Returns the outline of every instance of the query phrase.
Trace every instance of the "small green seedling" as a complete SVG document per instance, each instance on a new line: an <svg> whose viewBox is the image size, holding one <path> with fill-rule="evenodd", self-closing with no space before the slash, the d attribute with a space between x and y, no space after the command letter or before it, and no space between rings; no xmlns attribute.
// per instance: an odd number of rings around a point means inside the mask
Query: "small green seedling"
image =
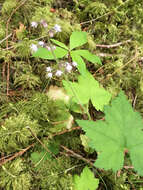
<svg viewBox="0 0 143 190"><path fill-rule="evenodd" d="M59 59L66 57L70 55L73 61L77 63L77 67L80 73L82 73L86 72L86 65L83 59L83 58L87 60L92 63L96 64L101 64L101 61L99 57L91 53L87 50L83 49L78 50L74 49L77 48L87 43L87 33L85 32L79 31L75 31L71 34L70 38L69 47L65 45L65 44L54 39L51 39L51 43L52 42L57 45L54 49L51 50L51 51L45 48L40 47L34 54L33 52L33 57L38 57L44 59L52 60Z"/></svg>

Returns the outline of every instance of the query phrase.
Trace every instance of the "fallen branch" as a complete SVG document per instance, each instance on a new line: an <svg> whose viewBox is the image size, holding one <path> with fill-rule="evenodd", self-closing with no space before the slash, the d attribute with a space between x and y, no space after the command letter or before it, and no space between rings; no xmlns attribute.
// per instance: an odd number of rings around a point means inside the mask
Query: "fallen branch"
<svg viewBox="0 0 143 190"><path fill-rule="evenodd" d="M0 41L0 45L2 43L10 37L11 37L12 33L8 34L10 35L7 35L4 39Z"/></svg>
<svg viewBox="0 0 143 190"><path fill-rule="evenodd" d="M37 136L31 129L29 126L26 126L26 127L30 132L35 139L40 143L45 150L49 153L56 159L58 159L56 157L46 146Z"/></svg>
<svg viewBox="0 0 143 190"><path fill-rule="evenodd" d="M138 59L139 58L139 54L137 53L136 52L135 56L126 63L120 67L111 74L108 75L105 80L109 80L109 78L110 78L117 73L126 66L130 63Z"/></svg>
<svg viewBox="0 0 143 190"><path fill-rule="evenodd" d="M114 48L122 45L128 43L132 41L130 40L125 40L127 41L117 43L115 44L108 45L100 44L96 44L96 47L105 48Z"/></svg>
<svg viewBox="0 0 143 190"><path fill-rule="evenodd" d="M63 148L63 149L71 154L71 156L75 157L81 160L82 160L90 165L95 168L94 163L93 163L89 160L76 153L73 151L62 145L61 144L61 148Z"/></svg>
<svg viewBox="0 0 143 190"><path fill-rule="evenodd" d="M104 57L114 57L112 56L116 57L114 56L119 57L125 57L127 55L123 54L114 54L104 53L100 52L102 53L96 53L97 56Z"/></svg>
<svg viewBox="0 0 143 190"><path fill-rule="evenodd" d="M28 150L35 145L33 144L30 145L24 149L16 153L12 156L6 159L4 158L6 157L1 158L0 161L0 165L1 167L4 163L5 164L10 161L16 158L17 157L22 155Z"/></svg>
<svg viewBox="0 0 143 190"><path fill-rule="evenodd" d="M64 134L70 132L74 130L80 130L82 128L78 126L76 127L74 127L70 129L67 129L58 133L53 134L52 137ZM49 137L48 136L48 138L49 138Z"/></svg>
<svg viewBox="0 0 143 190"><path fill-rule="evenodd" d="M10 15L10 16L7 21L6 26L6 37L8 36L8 30L10 21L12 17L19 8L24 5L24 3L28 0L25 0L23 1L14 9ZM8 62L7 66L7 97L9 94L9 85L10 71L10 63ZM6 45L7 50L8 48L8 38L6 38ZM3 70L4 72L6 69L4 67L6 67L6 64L3 65ZM5 74L4 75L5 77Z"/></svg>

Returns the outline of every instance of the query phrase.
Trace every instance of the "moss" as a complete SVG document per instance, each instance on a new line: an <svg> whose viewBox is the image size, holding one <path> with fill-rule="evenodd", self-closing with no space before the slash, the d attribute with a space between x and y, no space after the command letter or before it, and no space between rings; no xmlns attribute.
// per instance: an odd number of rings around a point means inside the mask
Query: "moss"
<svg viewBox="0 0 143 190"><path fill-rule="evenodd" d="M17 1L15 0L7 0L3 3L2 10L2 15L10 15L12 13L13 9L15 9L17 5Z"/></svg>
<svg viewBox="0 0 143 190"><path fill-rule="evenodd" d="M11 163L10 162L3 166L2 167L0 170L0 177L4 180L0 180L0 188L4 188L6 190L11 190L11 189L15 190L19 189L20 190L26 189L24 190L29 190L31 186L31 177L30 173L26 171L26 166L22 160L23 159L17 159Z"/></svg>
<svg viewBox="0 0 143 190"><path fill-rule="evenodd" d="M0 188L8 190L19 189L31 189L35 190L46 189L68 189L72 188L72 176L77 172L81 171L80 167L76 170L70 170L66 173L67 170L73 167L79 162L75 159L57 154L59 164L54 160L43 161L41 169L38 170L33 167L33 162L30 158L32 152L43 151L40 146L25 127L27 125L31 126L34 132L42 142L45 142L45 136L49 136L67 129L64 121L68 119L70 114L68 109L63 101L55 101L51 100L42 92L46 90L48 86L53 85L62 86L60 79L47 80L45 76L45 67L52 65L58 67L54 61L43 60L34 58L31 55L30 45L33 43L37 44L40 39L48 44L47 31L56 24L61 25L62 32L56 34L54 38L68 45L70 33L75 30L83 30L88 32L88 43L86 46L89 50L96 54L109 56L101 57L103 66L94 65L87 62L87 66L89 70L102 85L115 97L122 88L126 92L135 109L143 115L142 100L143 102L143 81L142 72L143 68L142 64L143 48L142 44L143 40L142 30L143 30L143 0L112 0L108 1L98 0L96 2L92 0L80 0L68 1L62 0L58 1L50 0L29 0L12 15L8 28L8 33L13 35L8 38L8 42L9 50L6 51L6 40L1 44L0 53L0 73L5 69L5 77L7 74L7 63L10 63L10 76L9 87L10 93L9 97L6 96L7 80L1 76L0 79L0 88L1 92L0 97L0 119L1 125L0 132L3 137L0 141L0 151L6 155L21 150L34 141L37 147L21 157L23 159L16 159L6 164L0 171ZM79 136L81 132L76 131L51 138L51 142L62 144L80 154L88 159L93 158L93 155L87 155L84 151ZM0 40L5 38L6 32L6 23L12 12L21 2L16 0L0 0ZM102 171L103 178L109 189L123 189L130 188L130 182L126 183L127 176L134 181L139 178L133 173L124 171L120 179L116 181L113 175ZM130 43L126 43L114 48L101 48L95 46L98 44L112 44L124 41L130 40ZM102 113L97 113L92 107L93 116L101 118ZM31 28L31 21L38 22L38 28ZM129 60L133 58L136 54L140 54L137 59L127 64ZM41 23L41 19L48 23L48 27L44 28ZM77 72L69 79L76 80ZM75 114L75 118L81 118L81 115ZM104 189L102 182L100 182L100 186Z"/></svg>

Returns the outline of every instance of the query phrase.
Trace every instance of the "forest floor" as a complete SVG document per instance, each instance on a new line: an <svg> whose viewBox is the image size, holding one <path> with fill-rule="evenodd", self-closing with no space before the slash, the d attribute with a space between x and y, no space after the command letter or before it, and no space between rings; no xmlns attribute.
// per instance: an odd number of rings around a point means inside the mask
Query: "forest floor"
<svg viewBox="0 0 143 190"><path fill-rule="evenodd" d="M143 98L143 0L112 0L108 1L100 0L22 0L0 0L0 106L0 190L106 190L143 190L143 161L142 138ZM119 147L115 146L110 142L111 138L120 143ZM95 125L95 131L90 130L86 125ZM113 125L108 131L104 126L109 124Z"/></svg>

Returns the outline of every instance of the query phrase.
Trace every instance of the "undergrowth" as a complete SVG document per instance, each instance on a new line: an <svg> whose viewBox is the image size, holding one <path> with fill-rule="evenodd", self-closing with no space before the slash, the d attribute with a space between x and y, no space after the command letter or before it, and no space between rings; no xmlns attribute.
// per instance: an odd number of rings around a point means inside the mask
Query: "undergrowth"
<svg viewBox="0 0 143 190"><path fill-rule="evenodd" d="M132 165L130 154L127 150L131 147L123 140L125 157L123 166L116 170L115 168L98 165L98 159L102 154L96 139L98 139L97 132L94 144L92 137L93 131L89 134L90 123L86 129L85 124L82 125L75 120L86 120L90 119L96 123L101 123L101 127L105 126L107 116L105 111L114 101L116 102L119 92L123 90L127 97L133 113L139 112L141 118L143 115L143 108L142 104L143 98L143 78L142 74L143 68L142 64L143 60L143 38L142 31L143 24L142 0L124 0L111 1L75 0L71 1L37 0L22 1L12 0L0 0L0 88L0 190L41 190L39 189L47 190L70 190L87 188L82 186L85 182L86 175L91 176L86 184L91 186L91 190L98 186L98 190L124 190L133 189L142 190L143 182L141 170L138 175L139 168L135 170ZM45 56L52 56L44 58L45 54L34 56L36 46L38 50L42 48L49 52ZM59 47L60 54L55 54ZM43 47L38 43L43 41ZM116 148L111 149L111 155ZM82 44L79 40L84 38ZM118 117L123 113L117 113ZM101 142L109 146L107 142ZM107 154L103 159L107 160ZM142 159L138 159L139 164ZM141 148L139 152L143 152Z"/></svg>

